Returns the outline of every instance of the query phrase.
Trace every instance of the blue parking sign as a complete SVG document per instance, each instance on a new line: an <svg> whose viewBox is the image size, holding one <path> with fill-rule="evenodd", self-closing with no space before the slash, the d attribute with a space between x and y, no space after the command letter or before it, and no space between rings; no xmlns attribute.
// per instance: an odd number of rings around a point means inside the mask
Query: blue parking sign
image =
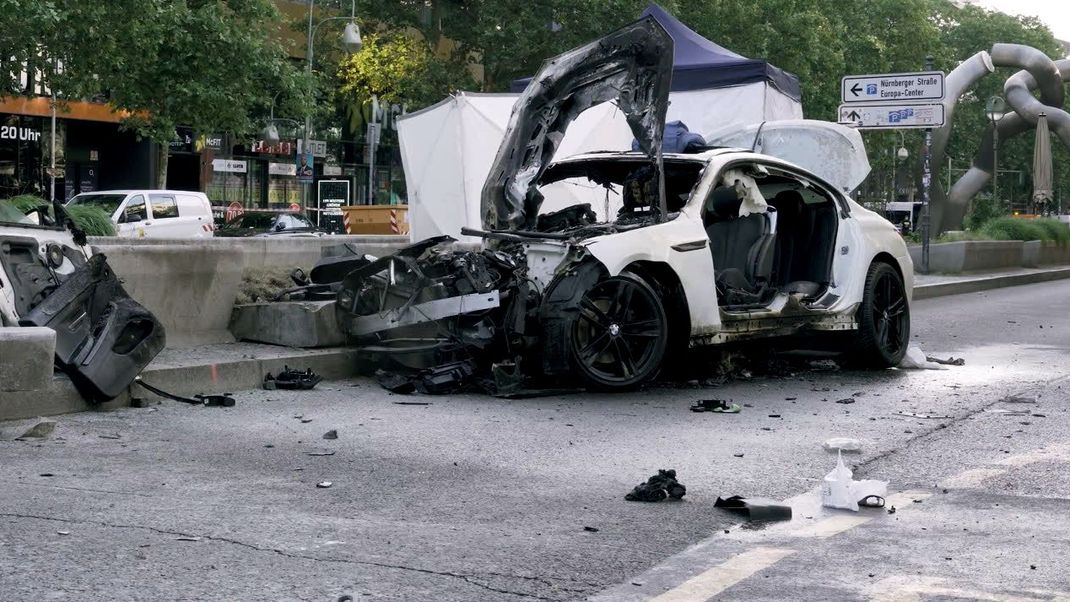
<svg viewBox="0 0 1070 602"><path fill-rule="evenodd" d="M866 84L866 89L865 91L866 95L875 96L878 92L878 88L877 84L871 84Z"/></svg>

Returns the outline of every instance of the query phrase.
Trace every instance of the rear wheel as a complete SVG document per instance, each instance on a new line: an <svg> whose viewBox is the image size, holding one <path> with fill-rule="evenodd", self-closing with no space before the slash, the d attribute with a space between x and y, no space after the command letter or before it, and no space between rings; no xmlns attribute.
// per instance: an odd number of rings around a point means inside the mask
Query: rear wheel
<svg viewBox="0 0 1070 602"><path fill-rule="evenodd" d="M600 281L586 292L580 302L578 315L570 330L570 351L573 366L589 384L601 389L624 389L634 387L654 377L664 358L669 338L668 321L662 302L653 288L638 276L626 273Z"/></svg>
<svg viewBox="0 0 1070 602"><path fill-rule="evenodd" d="M898 365L904 357L909 343L910 329L909 307L902 278L892 266L881 262L871 264L867 274L862 304L858 313L858 331L853 361L863 368L882 369Z"/></svg>

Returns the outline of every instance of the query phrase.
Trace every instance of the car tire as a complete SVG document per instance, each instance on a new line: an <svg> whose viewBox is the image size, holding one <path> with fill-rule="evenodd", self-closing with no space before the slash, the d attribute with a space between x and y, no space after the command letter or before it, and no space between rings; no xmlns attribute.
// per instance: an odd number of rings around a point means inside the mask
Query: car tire
<svg viewBox="0 0 1070 602"><path fill-rule="evenodd" d="M570 361L576 373L591 387L602 390L625 390L634 388L653 378L661 367L668 348L669 322L662 301L653 287L640 277L628 272L599 281L586 292L580 301L575 319L568 330Z"/></svg>
<svg viewBox="0 0 1070 602"><path fill-rule="evenodd" d="M910 329L909 305L902 278L893 266L882 262L874 262L869 268L866 277L862 303L857 313L858 329L850 363L864 369L884 369L896 366L901 362L909 345Z"/></svg>

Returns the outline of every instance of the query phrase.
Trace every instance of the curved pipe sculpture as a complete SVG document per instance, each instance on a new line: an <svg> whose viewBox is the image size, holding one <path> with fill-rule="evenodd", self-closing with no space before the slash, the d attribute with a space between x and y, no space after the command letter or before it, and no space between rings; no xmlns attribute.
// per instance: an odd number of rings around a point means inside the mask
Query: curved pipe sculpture
<svg viewBox="0 0 1070 602"><path fill-rule="evenodd" d="M1004 90L1008 103L1014 112L1001 119L997 127L999 139L1006 140L1034 128L1042 112L1046 114L1053 130L1066 147L1070 149L1070 114L1061 108L1065 101L1065 82L1070 80L1070 59L1054 61L1035 48L1016 44L994 44L990 53L980 52L963 62L945 78L946 94L945 101L946 125L934 131L932 160L931 221L935 233L961 227L968 203L987 183L993 172L992 130L987 130L971 167L952 187L945 198L940 176L951 130L951 119L959 98L983 77L994 71L994 67L1016 67L1023 68L1005 81ZM1040 89L1039 101L1031 92Z"/></svg>

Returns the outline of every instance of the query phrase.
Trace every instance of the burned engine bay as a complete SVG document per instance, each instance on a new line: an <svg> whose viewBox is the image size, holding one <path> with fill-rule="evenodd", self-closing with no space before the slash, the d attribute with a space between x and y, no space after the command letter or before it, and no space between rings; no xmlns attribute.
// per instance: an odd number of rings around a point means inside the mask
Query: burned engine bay
<svg viewBox="0 0 1070 602"><path fill-rule="evenodd" d="M442 249L453 237L443 236L422 241L354 270L343 278L336 305L338 324L376 370L381 384L391 390L439 393L474 387L500 394L515 394L529 389L526 375L553 376L571 374L577 349L603 345L573 327L585 310L588 320L603 318L617 307L616 301L605 301L599 308L584 296L606 277L604 268L577 241L663 222L682 206L703 166L689 162L663 162L662 147L672 72L673 40L657 21L648 17L546 62L518 100L481 194L484 231L462 229L461 233L485 239L481 250ZM617 102L641 151L592 161L550 164L570 123L587 108L608 101ZM571 178L585 178L605 190L604 220L599 221L591 203L579 203L540 215L544 197L540 188ZM626 369L618 385L641 380L650 374L628 374ZM610 194L621 199L615 220L610 220ZM588 360L597 365L601 351L595 349Z"/></svg>

